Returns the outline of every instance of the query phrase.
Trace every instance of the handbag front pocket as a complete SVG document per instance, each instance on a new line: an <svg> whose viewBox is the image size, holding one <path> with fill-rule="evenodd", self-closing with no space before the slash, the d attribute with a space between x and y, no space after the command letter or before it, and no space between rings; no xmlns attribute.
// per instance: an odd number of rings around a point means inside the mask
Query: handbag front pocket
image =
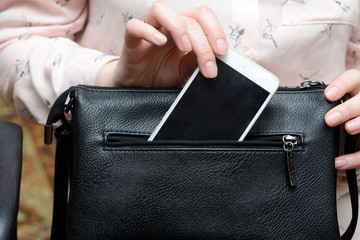
<svg viewBox="0 0 360 240"><path fill-rule="evenodd" d="M81 164L75 163L73 185L70 200L70 220L68 225L71 231L73 220L79 226L85 226L83 232L80 228L73 232L93 237L88 232L91 228L109 230L105 228L99 228L96 224L116 226L116 231L112 231L113 239L177 239L279 239L279 236L289 236L286 229L290 227L296 233L303 231L309 238L314 238L314 224L319 225L318 217L324 226L337 226L336 216L329 216L329 204L320 204L324 201L335 206L335 195L324 194L323 187L330 184L328 177L324 178L317 173L324 170L324 163L314 163L310 170L307 164L309 157L305 150L303 136L297 135L298 143L294 149L294 166L298 184L292 188L289 181L286 155L282 135L254 139L242 142L204 141L158 141L148 142L145 136L137 138L105 132L101 158L95 158L90 155ZM90 225L87 217L89 210L96 221ZM273 233L271 226L275 224L281 226L279 232ZM316 219L309 216L304 224L303 215L312 214ZM294 210L285 213L281 210L289 208ZM98 159L113 159L107 163ZM320 231L319 236L323 237L325 233ZM314 212L314 204L319 204ZM110 209L106 206L117 206ZM286 219L292 219L290 224ZM92 179L91 183L85 180ZM301 197L302 201L296 201Z"/></svg>
<svg viewBox="0 0 360 240"><path fill-rule="evenodd" d="M134 149L156 149L158 150L163 149L170 150L168 149L181 150L194 150L196 149L200 151L209 150L211 151L218 150L250 151L259 152L276 151L281 151L285 152L285 156L283 158L286 164L287 173L291 187L296 187L294 160L294 151L298 151L302 150L303 142L303 137L299 134L275 134L275 133L259 135L249 135L246 139L246 141L236 141L216 140L200 141L166 140L146 141L149 135L145 134L117 133L110 132L108 133L104 133L104 149L111 150L119 149L117 150Z"/></svg>

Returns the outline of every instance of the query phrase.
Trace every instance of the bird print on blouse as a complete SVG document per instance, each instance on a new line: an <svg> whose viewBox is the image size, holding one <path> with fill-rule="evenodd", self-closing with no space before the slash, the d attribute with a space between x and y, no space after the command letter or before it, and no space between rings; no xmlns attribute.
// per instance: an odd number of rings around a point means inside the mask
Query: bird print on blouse
<svg viewBox="0 0 360 240"><path fill-rule="evenodd" d="M61 63L63 56L64 55L60 53L58 54L57 54L55 58L52 63L52 64L54 67L58 67Z"/></svg>
<svg viewBox="0 0 360 240"><path fill-rule="evenodd" d="M15 63L16 81L17 81L23 78L24 77L28 76L30 72L29 61L30 60L22 59L16 59Z"/></svg>
<svg viewBox="0 0 360 240"><path fill-rule="evenodd" d="M355 65L357 62L359 57L358 56L356 51L349 49L346 53L349 59L351 59L353 65Z"/></svg>
<svg viewBox="0 0 360 240"><path fill-rule="evenodd" d="M44 99L45 104L50 108L52 107L52 104L50 100L46 99Z"/></svg>
<svg viewBox="0 0 360 240"><path fill-rule="evenodd" d="M129 20L133 19L133 15L128 12L124 13L122 13L123 18L123 22L126 24Z"/></svg>
<svg viewBox="0 0 360 240"><path fill-rule="evenodd" d="M23 26L26 27L32 27L33 23L31 21L27 20L26 14L25 16L24 14L22 15L23 21Z"/></svg>
<svg viewBox="0 0 360 240"><path fill-rule="evenodd" d="M242 28L238 25L237 25L234 27L232 27L231 25L229 26L231 30L230 35L230 40L231 38L234 42L233 47L236 48L240 43L241 45L241 40L243 37L245 33L245 28Z"/></svg>
<svg viewBox="0 0 360 240"><path fill-rule="evenodd" d="M348 5L342 0L333 0L333 2L339 6L344 12L350 12L350 10L351 10L349 5Z"/></svg>
<svg viewBox="0 0 360 240"><path fill-rule="evenodd" d="M332 30L333 24L331 23L328 24L325 24L324 26L324 30L320 31L320 33L327 35L330 39L332 35Z"/></svg>
<svg viewBox="0 0 360 240"><path fill-rule="evenodd" d="M316 75L321 71L319 70L316 71L308 76L303 76L303 75L301 72L299 75L303 83L303 81L319 82L321 81L317 79L316 80Z"/></svg>
<svg viewBox="0 0 360 240"><path fill-rule="evenodd" d="M101 54L101 55L94 58L93 61L94 62L100 61L108 55L104 54Z"/></svg>
<svg viewBox="0 0 360 240"><path fill-rule="evenodd" d="M353 48L352 50L353 46L352 43L347 50L346 54L347 56L347 60L350 61L349 65L355 66L359 58L357 51L356 52ZM356 44L360 44L360 29L356 29L358 30L354 31L352 38L351 36L351 41L355 43Z"/></svg>
<svg viewBox="0 0 360 240"><path fill-rule="evenodd" d="M276 29L276 25L272 23L271 23L269 19L266 19L267 23L267 24L262 33L262 37L266 40L268 40L272 41L272 42L277 49L278 47L278 46L277 42L274 37L273 34Z"/></svg>
<svg viewBox="0 0 360 240"><path fill-rule="evenodd" d="M105 9L99 10L98 8L98 16L96 20L96 25L98 26L102 24L105 14Z"/></svg>

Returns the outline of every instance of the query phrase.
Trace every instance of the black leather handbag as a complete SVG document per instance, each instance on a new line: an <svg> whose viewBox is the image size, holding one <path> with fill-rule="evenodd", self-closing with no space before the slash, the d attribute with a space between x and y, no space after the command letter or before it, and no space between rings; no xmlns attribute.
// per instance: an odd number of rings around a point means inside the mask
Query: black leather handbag
<svg viewBox="0 0 360 240"><path fill-rule="evenodd" d="M60 96L52 108L46 127L46 142L51 143L51 125L61 119L63 124L55 129L57 144L54 213L52 239L169 239L350 239L354 233L358 212L358 194L355 169L347 171L353 216L348 230L340 238L336 208L336 172L333 159L339 154L339 128L328 128L324 122L324 114L337 104L326 101L323 94L324 87L320 85L307 88L280 88L243 142L233 141L171 141L161 140L149 142L147 139L180 91L175 89L104 88L84 86L73 87ZM64 115L64 109L72 114L70 122ZM353 151L349 136L346 152ZM65 103L69 94L70 100Z"/></svg>

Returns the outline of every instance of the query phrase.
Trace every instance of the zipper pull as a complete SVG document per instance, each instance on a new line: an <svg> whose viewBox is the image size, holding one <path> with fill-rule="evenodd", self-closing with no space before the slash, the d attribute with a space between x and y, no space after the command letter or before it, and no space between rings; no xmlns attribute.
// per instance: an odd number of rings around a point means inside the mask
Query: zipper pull
<svg viewBox="0 0 360 240"><path fill-rule="evenodd" d="M53 124L60 120L61 120L63 124L69 123L64 114L64 108L66 112L67 111L71 111L71 110L73 106L73 97L74 99L73 93L70 98L71 101L66 105L65 104L66 101L69 95L69 93L73 91L74 87L70 87L70 88L61 94L56 100L51 108L45 125L44 132L44 140L45 144L49 145L52 143L53 139Z"/></svg>
<svg viewBox="0 0 360 240"><path fill-rule="evenodd" d="M288 175L291 187L295 187L296 185L295 172L293 158L293 151L295 147L297 144L297 140L296 136L286 135L284 135L282 139L283 143L283 148L286 153Z"/></svg>

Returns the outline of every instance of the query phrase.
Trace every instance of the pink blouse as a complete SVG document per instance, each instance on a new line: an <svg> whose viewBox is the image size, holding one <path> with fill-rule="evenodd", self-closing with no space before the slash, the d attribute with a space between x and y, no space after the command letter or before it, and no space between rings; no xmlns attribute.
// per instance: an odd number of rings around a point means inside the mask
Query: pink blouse
<svg viewBox="0 0 360 240"><path fill-rule="evenodd" d="M95 75L102 65L120 55L123 43L124 24L132 18L143 19L154 0L32 0L0 0L0 96L9 102L13 101L20 116L28 121L45 122L49 110L56 97L70 86L78 84L94 84ZM359 16L359 0L227 0L223 1L213 0L166 0L175 10L180 10L202 5L209 5L218 17L227 36L228 44L257 62L277 76L282 85L297 85L305 79L320 80L329 83L348 68L360 68L360 33L357 27Z"/></svg>

